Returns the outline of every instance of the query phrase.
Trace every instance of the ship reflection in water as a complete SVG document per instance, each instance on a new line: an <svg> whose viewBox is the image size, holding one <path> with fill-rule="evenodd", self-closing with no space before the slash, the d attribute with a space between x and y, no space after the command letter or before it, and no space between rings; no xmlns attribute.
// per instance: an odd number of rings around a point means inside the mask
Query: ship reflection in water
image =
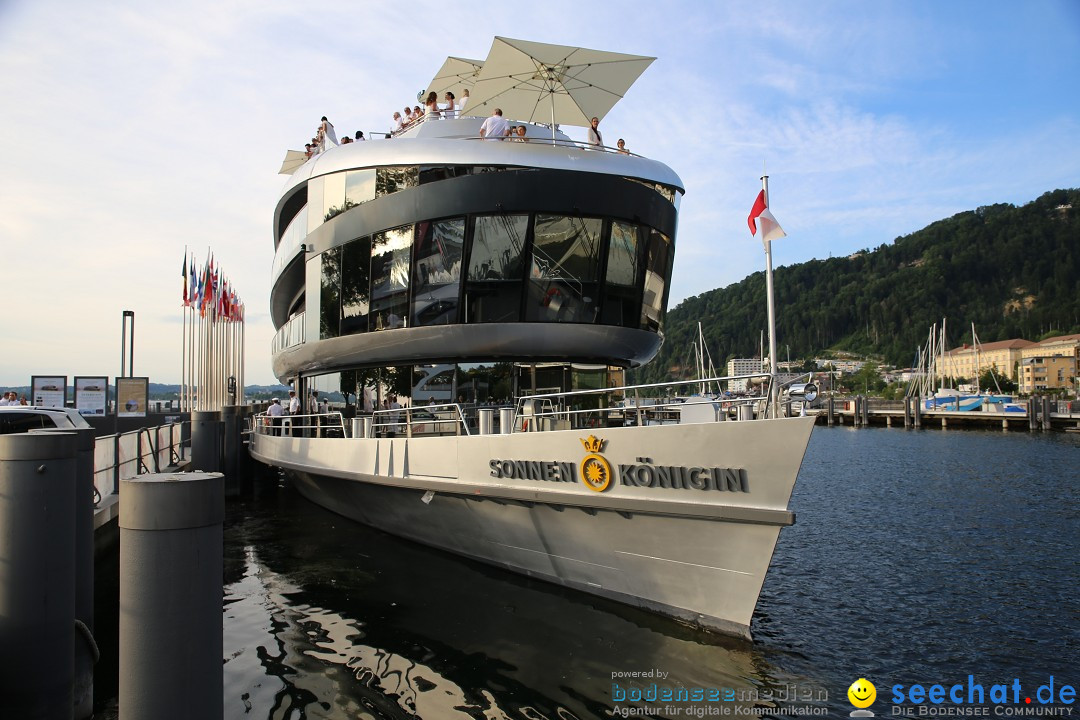
<svg viewBox="0 0 1080 720"><path fill-rule="evenodd" d="M226 531L227 582L225 589L225 717L283 718L506 718L555 719L611 717L614 707L643 704L611 700L622 691L663 694L665 688L728 694L727 706L769 706L798 692L813 692L796 678L778 678L750 643L690 629L664 618L609 601L497 570L396 538L339 517L303 500L285 483L274 495L234 509Z"/></svg>

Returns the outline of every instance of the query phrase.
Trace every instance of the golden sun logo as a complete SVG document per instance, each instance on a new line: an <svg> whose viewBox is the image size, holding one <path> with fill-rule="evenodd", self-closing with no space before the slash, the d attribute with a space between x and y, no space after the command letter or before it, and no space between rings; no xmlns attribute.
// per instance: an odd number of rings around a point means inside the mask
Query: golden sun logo
<svg viewBox="0 0 1080 720"><path fill-rule="evenodd" d="M586 486L597 492L602 492L609 488L612 478L612 469L609 463L600 453L606 441L591 435L585 439L580 440L588 453L582 461L580 467L582 479Z"/></svg>

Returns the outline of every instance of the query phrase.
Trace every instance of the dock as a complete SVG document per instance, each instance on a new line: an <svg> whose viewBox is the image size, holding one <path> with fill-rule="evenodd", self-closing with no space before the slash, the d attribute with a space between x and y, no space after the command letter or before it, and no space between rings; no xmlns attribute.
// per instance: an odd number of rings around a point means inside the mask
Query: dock
<svg viewBox="0 0 1080 720"><path fill-rule="evenodd" d="M808 410L808 414L816 414L819 424L859 427L873 426L944 429L961 427L972 428L1011 430L1080 432L1080 406L1075 402L1057 401L1044 396L1029 399L1024 412L926 410L918 399L887 400L862 396L846 398L826 398L820 407Z"/></svg>

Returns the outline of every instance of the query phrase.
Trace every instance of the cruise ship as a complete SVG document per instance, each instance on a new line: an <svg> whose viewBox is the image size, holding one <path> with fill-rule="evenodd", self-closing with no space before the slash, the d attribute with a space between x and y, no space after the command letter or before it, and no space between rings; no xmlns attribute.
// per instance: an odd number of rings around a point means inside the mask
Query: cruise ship
<svg viewBox="0 0 1080 720"><path fill-rule="evenodd" d="M415 541L528 575L663 614L698 627L746 637L780 529L795 522L787 505L812 431L813 417L786 417L761 401L733 407L702 395L667 407L652 398L676 387L627 387L626 371L650 361L662 345L683 181L663 162L573 140L560 129L553 100L550 123L508 115L512 125L526 128L524 140L481 138L480 128L499 99L415 123L390 137L332 147L304 162L288 179L275 210L271 310L276 329L272 369L303 398L338 393L349 403L346 411L259 419L250 449L259 461L286 469L303 495L336 513Z"/></svg>

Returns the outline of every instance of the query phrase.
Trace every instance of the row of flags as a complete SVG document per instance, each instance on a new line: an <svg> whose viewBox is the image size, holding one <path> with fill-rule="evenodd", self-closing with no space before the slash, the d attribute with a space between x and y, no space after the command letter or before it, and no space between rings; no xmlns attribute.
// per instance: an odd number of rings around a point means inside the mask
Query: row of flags
<svg viewBox="0 0 1080 720"><path fill-rule="evenodd" d="M186 252L182 267L183 287L182 307L197 310L200 316L232 322L243 322L245 307L235 292L231 284L215 266L212 253L204 264L201 272L197 268L195 257Z"/></svg>

